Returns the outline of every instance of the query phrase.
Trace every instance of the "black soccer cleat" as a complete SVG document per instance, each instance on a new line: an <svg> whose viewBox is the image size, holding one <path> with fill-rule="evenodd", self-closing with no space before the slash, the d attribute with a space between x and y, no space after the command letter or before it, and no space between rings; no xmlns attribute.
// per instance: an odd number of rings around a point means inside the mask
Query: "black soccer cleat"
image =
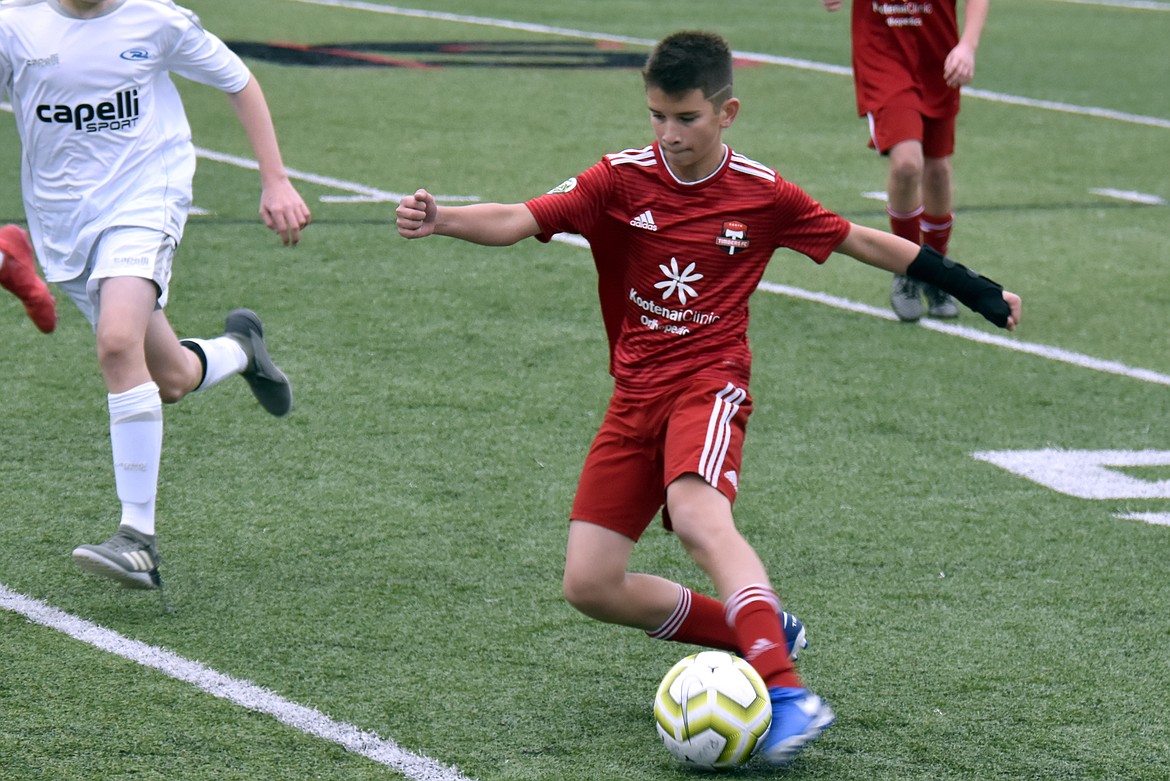
<svg viewBox="0 0 1170 781"><path fill-rule="evenodd" d="M248 358L248 364L240 374L249 385L254 395L264 409L274 416L284 416L291 410L292 402L291 386L287 377L276 365L269 355L264 338L262 324L257 314L248 309L240 308L228 313L225 324L225 335L238 341Z"/></svg>

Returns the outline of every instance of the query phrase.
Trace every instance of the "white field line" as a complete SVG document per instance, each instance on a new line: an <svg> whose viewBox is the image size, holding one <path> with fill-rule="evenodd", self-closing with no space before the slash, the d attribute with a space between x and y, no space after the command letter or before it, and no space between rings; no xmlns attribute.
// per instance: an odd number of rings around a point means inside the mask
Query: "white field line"
<svg viewBox="0 0 1170 781"><path fill-rule="evenodd" d="M501 19L383 5L355 0L292 0L300 3L341 8L408 17L469 24L536 33L652 47L656 40L601 33ZM1103 108L1082 106L1053 101L1041 100L964 87L962 91L965 96L1006 104L1114 120L1122 122L1170 129L1170 119L1132 114ZM734 51L734 55L739 59L837 75L852 76L851 67L761 53ZM1170 4L1160 3L1153 6L1156 10L1163 10L1160 6Z"/></svg>
<svg viewBox="0 0 1170 781"><path fill-rule="evenodd" d="M1147 205L1167 205L1167 201L1163 198L1156 195L1127 190L1123 190L1111 188L1094 188L1089 190L1090 193L1119 200Z"/></svg>
<svg viewBox="0 0 1170 781"><path fill-rule="evenodd" d="M60 632L89 645L158 671L172 678L192 685L207 693L250 710L266 714L280 722L304 733L333 743L401 773L413 781L470 781L456 769L403 749L397 743L344 722L337 721L315 709L297 704L255 684L220 673L198 662L192 661L157 646L151 646L126 637L27 596L18 594L0 582L0 608L22 615L32 622Z"/></svg>
<svg viewBox="0 0 1170 781"><path fill-rule="evenodd" d="M1121 8L1131 10L1170 11L1170 3L1159 0L1052 0L1056 2Z"/></svg>
<svg viewBox="0 0 1170 781"><path fill-rule="evenodd" d="M1170 526L1170 513L1142 512L1137 513L1115 514L1113 517L1124 520L1134 520L1157 525ZM1077 1L1075 0L1065 0L1068 1Z"/></svg>
<svg viewBox="0 0 1170 781"><path fill-rule="evenodd" d="M341 196L323 196L322 201L386 202L398 202L407 194L387 191L350 181L314 174L293 169L286 169L290 178L353 193L355 197ZM195 146L196 155L201 158L246 169L259 171L258 162L248 158L218 152ZM474 195L435 195L436 200L448 202L472 202L479 201L481 197ZM12 112L12 103L0 101L0 111ZM205 210L192 209L193 214L208 214Z"/></svg>
<svg viewBox="0 0 1170 781"><path fill-rule="evenodd" d="M1091 370L1121 376L1146 382L1170 386L1170 376L1151 370L1129 366L1119 362L1100 359L1060 348L1017 340L1012 337L948 323L928 318L917 322L918 327L957 337ZM762 281L758 289L887 320L896 321L896 316L890 311L824 293L809 291L794 287Z"/></svg>
<svg viewBox="0 0 1170 781"><path fill-rule="evenodd" d="M321 200L359 200L367 202L398 202L408 194L386 191L353 182L287 168L287 173L291 179L302 181L355 193L357 197L353 199L346 199L326 196ZM259 170L258 163L251 159L218 152L200 147L196 147L196 155L201 158L252 170ZM479 196L469 195L435 195L436 200L445 201L480 201Z"/></svg>

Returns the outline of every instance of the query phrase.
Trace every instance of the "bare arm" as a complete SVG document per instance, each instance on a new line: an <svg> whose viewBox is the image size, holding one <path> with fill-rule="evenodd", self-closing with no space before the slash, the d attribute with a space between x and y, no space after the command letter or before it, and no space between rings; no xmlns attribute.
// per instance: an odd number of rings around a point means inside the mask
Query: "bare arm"
<svg viewBox="0 0 1170 781"><path fill-rule="evenodd" d="M944 77L950 87L960 87L972 82L975 71L975 56L987 16L990 0L966 0L964 7L964 22L961 36L957 45L948 55L944 64Z"/></svg>
<svg viewBox="0 0 1170 781"><path fill-rule="evenodd" d="M289 179L284 167L271 116L260 86L253 76L241 92L228 95L233 107L249 139L258 163L262 187L260 213L267 227L279 234L285 246L299 243L300 231L311 222L311 212Z"/></svg>
<svg viewBox="0 0 1170 781"><path fill-rule="evenodd" d="M837 247L836 251L878 268L898 274L906 274L910 267L924 250L912 242L889 233L857 224L851 224L850 231L844 241ZM1014 330L1021 320L1021 300L1019 296L1006 290L1002 290L1002 297L1008 308L1006 324L999 323L1009 331ZM993 283L992 290L998 289L998 285ZM935 258L941 259L940 255L934 253ZM978 306L964 301L969 306ZM944 262L954 264L949 259ZM946 290L954 295L954 290ZM981 278L984 283L989 282Z"/></svg>
<svg viewBox="0 0 1170 781"><path fill-rule="evenodd" d="M483 245L506 246L541 233L539 225L529 209L523 203L511 204L487 203L462 206L439 206L432 195L423 188L402 199L396 210L396 223L399 233L406 238L420 238L432 235L444 235Z"/></svg>
<svg viewBox="0 0 1170 781"><path fill-rule="evenodd" d="M904 275L908 267L916 258L919 251L919 246L908 240L887 232L856 224L851 224L850 232L844 241L837 247L836 251L868 264L896 274Z"/></svg>

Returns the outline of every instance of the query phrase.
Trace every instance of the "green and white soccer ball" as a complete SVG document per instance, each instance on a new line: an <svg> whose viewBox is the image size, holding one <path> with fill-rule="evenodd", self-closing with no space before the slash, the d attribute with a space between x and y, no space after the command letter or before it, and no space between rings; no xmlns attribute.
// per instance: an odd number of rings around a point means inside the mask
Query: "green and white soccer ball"
<svg viewBox="0 0 1170 781"><path fill-rule="evenodd" d="M760 675L742 658L720 651L706 651L681 659L664 677L656 694L654 712L658 733L669 751L678 761L693 767L708 769L734 768L746 763L761 745L771 725L772 713L768 690Z"/></svg>

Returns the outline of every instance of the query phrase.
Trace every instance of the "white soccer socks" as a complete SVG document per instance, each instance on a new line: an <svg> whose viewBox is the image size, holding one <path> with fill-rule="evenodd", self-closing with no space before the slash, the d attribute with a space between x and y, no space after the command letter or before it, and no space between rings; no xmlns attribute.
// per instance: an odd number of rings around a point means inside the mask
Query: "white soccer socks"
<svg viewBox="0 0 1170 781"><path fill-rule="evenodd" d="M217 384L227 378L241 372L247 367L248 358L238 341L228 336L223 336L210 339L184 338L180 341L182 345L196 353L200 358L204 368L204 378L195 390L203 390Z"/></svg>
<svg viewBox="0 0 1170 781"><path fill-rule="evenodd" d="M111 441L117 494L122 504L121 524L130 526L143 534L151 535L155 533L155 507L163 433L162 404L158 387L154 382L148 382L123 392L108 395Z"/></svg>

